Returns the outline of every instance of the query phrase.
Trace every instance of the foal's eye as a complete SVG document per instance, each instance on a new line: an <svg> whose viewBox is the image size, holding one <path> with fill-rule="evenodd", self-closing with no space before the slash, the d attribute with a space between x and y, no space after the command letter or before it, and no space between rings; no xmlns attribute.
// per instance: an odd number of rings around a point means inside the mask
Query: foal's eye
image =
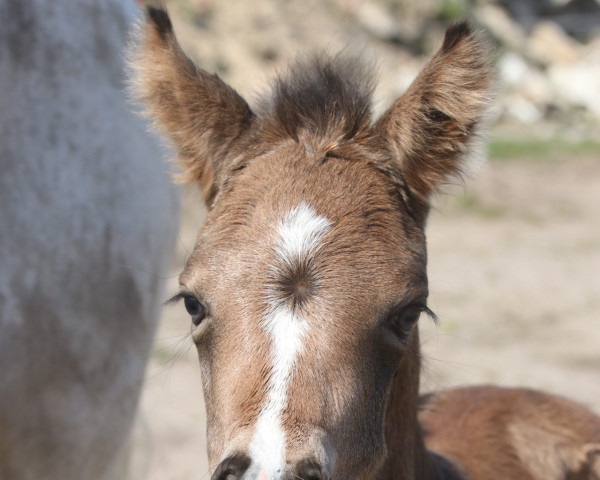
<svg viewBox="0 0 600 480"><path fill-rule="evenodd" d="M435 321L435 316L428 307L419 303L418 304L410 305L397 312L392 313L388 320L390 327L396 336L405 344L413 328L418 321L421 313L425 313L431 316Z"/></svg>
<svg viewBox="0 0 600 480"><path fill-rule="evenodd" d="M403 337L407 337L411 333L412 329L417 322L419 318L421 313L421 309L410 307L395 315L392 321L395 332Z"/></svg>
<svg viewBox="0 0 600 480"><path fill-rule="evenodd" d="M206 307L196 298L192 296L186 296L184 299L185 308L191 317L193 322L196 326L200 324L202 320L206 317Z"/></svg>

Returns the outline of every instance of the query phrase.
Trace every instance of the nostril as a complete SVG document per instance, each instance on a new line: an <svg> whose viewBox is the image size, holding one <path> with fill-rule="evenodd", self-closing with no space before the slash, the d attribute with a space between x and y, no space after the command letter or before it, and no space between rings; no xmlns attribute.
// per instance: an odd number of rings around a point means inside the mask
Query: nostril
<svg viewBox="0 0 600 480"><path fill-rule="evenodd" d="M239 480L250 465L251 461L247 455L241 454L236 454L225 459L217 468L211 478L211 480Z"/></svg>
<svg viewBox="0 0 600 480"><path fill-rule="evenodd" d="M324 468L320 464L314 460L305 459L298 463L296 470L296 474L300 479L305 480L329 480L330 478L328 474Z"/></svg>

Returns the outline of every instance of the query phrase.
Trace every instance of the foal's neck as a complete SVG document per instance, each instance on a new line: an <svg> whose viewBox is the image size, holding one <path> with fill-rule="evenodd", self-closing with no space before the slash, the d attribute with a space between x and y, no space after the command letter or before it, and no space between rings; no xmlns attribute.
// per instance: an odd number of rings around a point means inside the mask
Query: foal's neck
<svg viewBox="0 0 600 480"><path fill-rule="evenodd" d="M397 373L392 383L386 414L385 432L388 454L383 467L378 477L379 480L439 480L440 477L432 457L426 449L417 419L417 413L419 396L420 358L419 337L417 328L415 328L406 351L402 359Z"/></svg>

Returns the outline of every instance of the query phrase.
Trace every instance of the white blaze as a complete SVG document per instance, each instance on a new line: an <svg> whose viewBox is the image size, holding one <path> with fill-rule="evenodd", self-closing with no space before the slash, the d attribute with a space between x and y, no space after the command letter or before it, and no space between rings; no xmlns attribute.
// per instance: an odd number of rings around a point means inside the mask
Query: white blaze
<svg viewBox="0 0 600 480"><path fill-rule="evenodd" d="M267 390L267 396L256 424L254 433L250 446L250 454L255 465L269 475L272 480L279 478L285 468L285 437L282 425L281 415L287 404L287 391L297 355L303 348L303 339L309 327L308 322L299 314L293 311L284 303L272 299L276 297L268 292L270 308L262 322L263 327L270 337L271 343L271 357L273 362ZM319 216L307 203L302 203L297 207L292 209L278 225L278 237L275 249L281 261L293 266L302 256L314 255L322 245L322 238L332 225L326 218Z"/></svg>
<svg viewBox="0 0 600 480"><path fill-rule="evenodd" d="M292 263L296 260L299 260L301 256L313 254L320 248L322 238L330 228L331 224L327 219L317 214L310 206L303 202L297 207L291 210L283 221L279 225L278 231L279 235L276 250L283 261L287 263Z"/></svg>

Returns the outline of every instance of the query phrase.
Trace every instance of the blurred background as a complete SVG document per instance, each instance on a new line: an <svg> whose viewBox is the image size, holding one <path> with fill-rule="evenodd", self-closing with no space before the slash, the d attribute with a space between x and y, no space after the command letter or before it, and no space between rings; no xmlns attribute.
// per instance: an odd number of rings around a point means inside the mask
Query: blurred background
<svg viewBox="0 0 600 480"><path fill-rule="evenodd" d="M378 60L376 103L379 112L402 93L440 43L446 26L465 17L485 31L494 45L499 82L497 102L490 131L489 159L465 182L438 199L429 224L431 306L441 319L438 327L422 319L424 354L423 391L476 383L518 384L547 390L579 400L600 414L600 42L600 4L595 0L378 0L306 0L302 1L248 0L169 0L167 4L183 49L206 70L216 72L250 101L267 87L269 79L299 53L317 49L336 50L348 48L361 50ZM132 453L133 478L171 480L207 479L204 411L199 371L183 305L164 310L147 375ZM177 291L176 277L191 249L205 213L198 193L191 189L184 191L183 212L174 265L165 296Z"/></svg>

